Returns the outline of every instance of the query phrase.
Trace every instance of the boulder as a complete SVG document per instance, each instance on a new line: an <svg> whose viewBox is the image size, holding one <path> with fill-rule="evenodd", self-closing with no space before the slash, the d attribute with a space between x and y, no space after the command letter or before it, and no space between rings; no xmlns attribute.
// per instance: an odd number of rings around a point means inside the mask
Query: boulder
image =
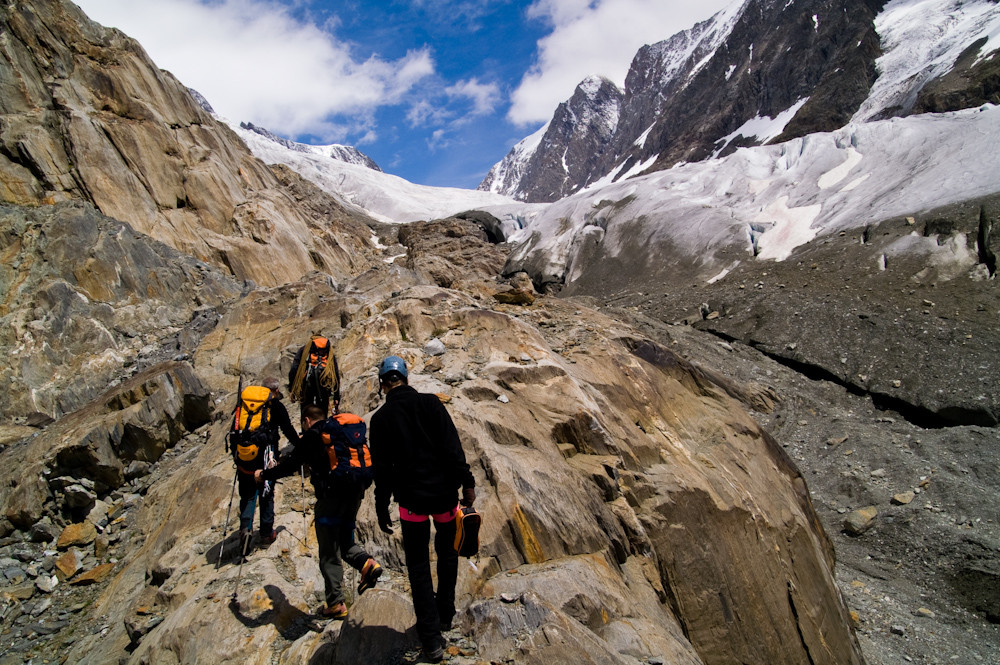
<svg viewBox="0 0 1000 665"><path fill-rule="evenodd" d="M72 585L85 586L98 583L104 581L111 574L115 567L114 563L105 563L97 566L79 575L70 582Z"/></svg>
<svg viewBox="0 0 1000 665"><path fill-rule="evenodd" d="M11 476L14 482L13 488L7 491L3 506L3 514L13 525L21 529L29 529L41 518L45 503L50 497L49 487L42 476L40 467L37 463L26 467L22 467L22 471ZM4 497L4 490L0 488L0 497Z"/></svg>
<svg viewBox="0 0 1000 665"><path fill-rule="evenodd" d="M61 533L61 529L54 524L49 516L44 516L30 527L29 536L32 542L45 543L49 543L55 541Z"/></svg>
<svg viewBox="0 0 1000 665"><path fill-rule="evenodd" d="M61 550L65 550L71 547L78 546L87 545L93 542L97 535L97 531L93 524L86 522L71 524L64 528L57 541L57 547Z"/></svg>
<svg viewBox="0 0 1000 665"><path fill-rule="evenodd" d="M876 506L869 506L851 512L844 518L844 529L847 534L853 536L860 536L874 526L878 513Z"/></svg>
<svg viewBox="0 0 1000 665"><path fill-rule="evenodd" d="M340 665L362 662L374 665L390 665L399 662L401 654L420 645L415 628L416 617L409 596L396 591L375 588L365 593L350 609L348 617L343 624L333 654L333 663Z"/></svg>
<svg viewBox="0 0 1000 665"><path fill-rule="evenodd" d="M61 579L65 580L71 578L80 570L83 557L79 550L75 549L69 549L57 558L55 565L61 575Z"/></svg>

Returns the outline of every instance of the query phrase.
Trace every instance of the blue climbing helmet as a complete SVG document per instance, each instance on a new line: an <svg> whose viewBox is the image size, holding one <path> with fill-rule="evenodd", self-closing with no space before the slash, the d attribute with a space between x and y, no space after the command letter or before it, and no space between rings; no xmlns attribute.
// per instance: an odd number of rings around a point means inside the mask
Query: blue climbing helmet
<svg viewBox="0 0 1000 665"><path fill-rule="evenodd" d="M408 375L406 363L400 356L391 355L385 358L379 366L379 379L393 372L398 373L402 379L406 379Z"/></svg>

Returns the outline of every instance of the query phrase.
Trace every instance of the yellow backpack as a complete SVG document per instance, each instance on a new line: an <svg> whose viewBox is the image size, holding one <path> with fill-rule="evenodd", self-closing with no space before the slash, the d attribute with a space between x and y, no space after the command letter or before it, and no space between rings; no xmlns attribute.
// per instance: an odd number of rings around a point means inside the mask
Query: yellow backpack
<svg viewBox="0 0 1000 665"><path fill-rule="evenodd" d="M262 386L248 386L242 390L230 434L230 438L237 462L250 463L256 460L264 447L271 443L271 423L269 405L272 391Z"/></svg>

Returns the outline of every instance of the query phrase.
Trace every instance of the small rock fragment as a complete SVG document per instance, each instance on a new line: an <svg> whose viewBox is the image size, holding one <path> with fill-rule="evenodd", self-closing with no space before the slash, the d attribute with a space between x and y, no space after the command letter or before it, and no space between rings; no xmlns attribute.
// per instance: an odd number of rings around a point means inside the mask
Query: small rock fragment
<svg viewBox="0 0 1000 665"><path fill-rule="evenodd" d="M906 491L893 495L891 502L896 505L906 505L913 501L915 497L915 493L912 491Z"/></svg>
<svg viewBox="0 0 1000 665"><path fill-rule="evenodd" d="M844 529L847 534L853 536L858 536L863 534L873 526L878 513L877 508L873 506L869 506L852 512L844 519Z"/></svg>

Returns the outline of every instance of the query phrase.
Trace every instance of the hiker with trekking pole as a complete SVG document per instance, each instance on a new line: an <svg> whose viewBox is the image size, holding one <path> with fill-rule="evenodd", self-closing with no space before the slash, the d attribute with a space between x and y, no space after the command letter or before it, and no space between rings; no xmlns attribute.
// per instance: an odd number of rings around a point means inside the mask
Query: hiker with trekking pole
<svg viewBox="0 0 1000 665"><path fill-rule="evenodd" d="M459 553L455 546L457 529L456 518L461 514L458 488L462 488L461 505L471 507L476 498L475 483L456 428L447 410L436 395L418 392L408 384L408 370L403 358L393 355L385 358L379 366L380 391L386 393L385 402L371 417L371 447L375 472L375 507L379 526L384 533L393 533L389 502L393 496L398 504L404 554L416 618L416 629L422 645L424 659L438 663L443 657L443 631L450 630L454 615ZM434 546L437 557L437 589L434 588L429 555L431 520L435 528Z"/></svg>
<svg viewBox="0 0 1000 665"><path fill-rule="evenodd" d="M256 470L255 478L261 484L294 474L305 464L309 466L317 500L314 509L316 534L319 551L319 565L325 588L325 606L319 610L320 617L340 620L346 618L348 612L343 587L343 562L361 572L357 591L359 595L375 585L383 569L355 540L356 517L366 490L371 485L373 474L364 421L355 414L343 413L328 417L319 405L305 405L302 410L304 430L299 442L275 467Z"/></svg>
<svg viewBox="0 0 1000 665"><path fill-rule="evenodd" d="M274 529L274 482L259 486L253 477L256 470L274 466L278 460L278 446L281 433L293 446L299 441L299 437L281 400L282 396L277 378L267 377L259 384L240 389L239 401L227 440L227 450L231 450L236 467L236 482L239 492L240 529L239 534L240 558L244 558L249 554L254 514L259 506L259 542L265 547L271 544L277 538Z"/></svg>

